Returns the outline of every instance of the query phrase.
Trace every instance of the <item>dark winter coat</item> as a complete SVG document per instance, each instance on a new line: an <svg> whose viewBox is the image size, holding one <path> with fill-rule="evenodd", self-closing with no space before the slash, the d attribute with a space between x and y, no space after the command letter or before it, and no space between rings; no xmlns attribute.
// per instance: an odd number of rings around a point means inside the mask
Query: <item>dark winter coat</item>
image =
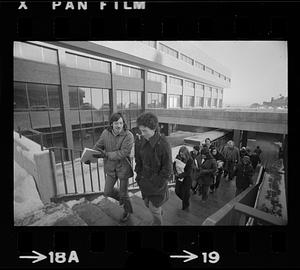
<svg viewBox="0 0 300 270"><path fill-rule="evenodd" d="M250 157L250 160L253 168L255 169L257 167L258 163L261 163L261 160L259 156L255 153L256 154L252 154Z"/></svg>
<svg viewBox="0 0 300 270"><path fill-rule="evenodd" d="M182 178L183 178L182 184L190 187L192 182L193 165L193 161L194 162L192 158L190 158L186 163L185 167L184 168L184 172L181 173L176 176L177 171L176 173L175 161L173 164L173 168L175 176L175 179ZM178 158L177 156L176 158Z"/></svg>
<svg viewBox="0 0 300 270"><path fill-rule="evenodd" d="M213 158L211 154L207 154L206 158L202 164L200 166L200 175L199 173L200 180L203 185L212 185L214 180L215 175L217 171L217 163L215 159Z"/></svg>
<svg viewBox="0 0 300 270"><path fill-rule="evenodd" d="M128 130L123 130L117 135L112 134L112 128L108 128L103 131L99 139L96 143L94 147L95 150L105 150L107 157L103 159L104 165L104 172L109 175L115 178L116 177L120 179L128 179L132 173L132 169L128 161L128 156L129 158L133 146L134 140L133 134Z"/></svg>
<svg viewBox="0 0 300 270"><path fill-rule="evenodd" d="M135 168L136 174L137 172L136 181L140 188L143 198L147 197L153 204L154 206L158 207L162 205L168 198L168 182L171 178L172 172L172 161L171 148L169 144L164 135L162 135L157 132L148 140L142 137L137 137L135 145L135 160L136 164Z"/></svg>
<svg viewBox="0 0 300 270"><path fill-rule="evenodd" d="M217 151L216 155L212 155L212 156L216 161L220 161L224 162L223 166L224 166L225 162L225 159L223 155L218 151ZM222 172L223 171L223 167L219 168L217 170L218 172Z"/></svg>
<svg viewBox="0 0 300 270"><path fill-rule="evenodd" d="M245 189L251 184L253 184L252 177L254 173L254 171L252 165L249 163L245 164L242 162L240 162L236 167L236 169L234 173L235 176L236 174L236 188L239 189Z"/></svg>

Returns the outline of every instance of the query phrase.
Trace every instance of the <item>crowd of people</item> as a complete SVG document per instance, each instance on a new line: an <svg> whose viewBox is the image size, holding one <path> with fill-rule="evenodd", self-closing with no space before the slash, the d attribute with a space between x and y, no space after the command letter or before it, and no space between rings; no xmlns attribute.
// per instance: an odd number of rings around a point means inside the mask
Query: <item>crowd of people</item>
<svg viewBox="0 0 300 270"><path fill-rule="evenodd" d="M175 188L175 193L182 201L182 210L189 209L191 193L202 196L202 201L207 201L210 192L214 192L218 189L222 177L231 181L236 175L236 195L252 184L252 176L255 168L260 161L259 157L262 151L259 147L251 154L248 148L238 149L231 140L220 153L207 137L203 145L196 145L191 152L183 145L174 161L172 160L171 147L165 136L160 133L157 116L152 113L142 113L137 119L137 129L132 133L127 127L123 114L118 112L111 115L109 127L103 131L93 149L98 150L100 154L94 154L92 158L103 158L105 180L104 195L117 199L124 210L119 222L126 222L134 211L128 193L128 179L136 172L135 179L140 189L145 205L153 216L153 225L163 225L163 215L162 206L169 198L168 183L174 175L176 181ZM133 168L129 157L134 145L135 168ZM119 189L115 188L117 180L121 181Z"/></svg>
<svg viewBox="0 0 300 270"><path fill-rule="evenodd" d="M262 151L258 145L252 153L248 147L237 148L232 140L228 141L224 148L220 151L212 145L210 138L206 138L204 143L201 145L195 145L190 153L184 145L180 148L173 164L173 168L176 182L175 189L176 194L182 201L182 209L184 210L189 207L190 189L192 190L192 194L197 194L202 197L200 201L206 202L210 193L215 193L220 184L221 178L222 178L227 182L231 181L235 178L236 191L235 196L236 196L254 183L252 177L257 166L261 161L260 156Z"/></svg>

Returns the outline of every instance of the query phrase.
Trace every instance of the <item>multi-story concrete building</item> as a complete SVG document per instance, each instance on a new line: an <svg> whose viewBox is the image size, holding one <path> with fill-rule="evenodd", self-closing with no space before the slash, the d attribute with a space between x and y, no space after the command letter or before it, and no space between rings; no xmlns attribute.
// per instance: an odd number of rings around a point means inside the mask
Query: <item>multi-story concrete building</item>
<svg viewBox="0 0 300 270"><path fill-rule="evenodd" d="M110 114L116 111L123 111L126 117L130 128L134 127L137 116L146 109L153 108L158 110L172 108L184 109L203 108L222 108L224 89L230 87L231 77L229 70L202 52L194 45L190 43L171 41L90 41L33 42L14 42L14 128L24 130L32 129L46 134L44 143L48 146L63 146L68 148L79 149L92 146L108 123Z"/></svg>

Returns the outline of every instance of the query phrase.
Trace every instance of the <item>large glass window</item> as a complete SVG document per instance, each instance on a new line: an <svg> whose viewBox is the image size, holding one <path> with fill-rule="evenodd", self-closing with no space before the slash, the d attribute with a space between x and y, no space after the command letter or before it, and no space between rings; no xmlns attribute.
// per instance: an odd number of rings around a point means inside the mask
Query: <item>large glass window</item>
<svg viewBox="0 0 300 270"><path fill-rule="evenodd" d="M202 97L204 96L204 85L200 84L196 84L195 88L196 90L196 95Z"/></svg>
<svg viewBox="0 0 300 270"><path fill-rule="evenodd" d="M195 107L203 107L204 105L204 97L196 96L195 99Z"/></svg>
<svg viewBox="0 0 300 270"><path fill-rule="evenodd" d="M137 68L131 67L125 65L119 64L117 64L116 67L116 72L118 75L137 78L142 78L142 70Z"/></svg>
<svg viewBox="0 0 300 270"><path fill-rule="evenodd" d="M169 95L169 108L180 108L181 106L181 96L179 95Z"/></svg>
<svg viewBox="0 0 300 270"><path fill-rule="evenodd" d="M117 109L121 111L123 113L126 120L129 128L131 128L138 116L142 111L141 100L141 92L137 91L117 90Z"/></svg>
<svg viewBox="0 0 300 270"><path fill-rule="evenodd" d="M195 83L189 81L185 81L185 83L186 87L193 88L195 88Z"/></svg>
<svg viewBox="0 0 300 270"><path fill-rule="evenodd" d="M148 72L147 75L147 79L150 80L159 82L166 83L166 78L168 78L164 75L159 74L152 72Z"/></svg>
<svg viewBox="0 0 300 270"><path fill-rule="evenodd" d="M213 100L213 106L216 107L217 107L218 103L217 105L218 100L219 99L215 98Z"/></svg>
<svg viewBox="0 0 300 270"><path fill-rule="evenodd" d="M148 107L151 108L165 108L165 94L157 93L148 93Z"/></svg>
<svg viewBox="0 0 300 270"><path fill-rule="evenodd" d="M57 51L53 49L51 49L36 45L28 43L15 41L14 44L14 57L19 58L21 58L34 61L48 63L57 65L58 62L57 57Z"/></svg>
<svg viewBox="0 0 300 270"><path fill-rule="evenodd" d="M77 55L69 53L66 53L66 63L68 67L86 70L94 71L99 72L110 73L110 63L105 61L88 57L84 56Z"/></svg>
<svg viewBox="0 0 300 270"><path fill-rule="evenodd" d="M171 76L169 81L171 85L172 84L180 86L184 85L183 84L183 80L181 79L179 79L172 77Z"/></svg>
<svg viewBox="0 0 300 270"><path fill-rule="evenodd" d="M47 101L46 86L46 85L41 84L37 84L27 83L27 87L29 99L29 104L32 109L43 109L48 107Z"/></svg>
<svg viewBox="0 0 300 270"><path fill-rule="evenodd" d="M24 83L14 82L14 109L27 109L28 107L28 101L26 91L26 84Z"/></svg>
<svg viewBox="0 0 300 270"><path fill-rule="evenodd" d="M44 134L44 147L58 146L56 138L62 138L63 136L60 111L60 98L59 93L60 89L58 85L49 85L34 83L14 82L14 129L25 131L29 129L33 129ZM25 136L40 144L40 136L30 134ZM63 144L65 142L61 141L59 145Z"/></svg>
<svg viewBox="0 0 300 270"><path fill-rule="evenodd" d="M59 87L56 85L47 85L47 90L49 102L49 107L52 108L60 108L60 104L59 91Z"/></svg>
<svg viewBox="0 0 300 270"><path fill-rule="evenodd" d="M192 96L184 96L183 99L183 107L192 107L194 106L193 101L194 103L194 97Z"/></svg>

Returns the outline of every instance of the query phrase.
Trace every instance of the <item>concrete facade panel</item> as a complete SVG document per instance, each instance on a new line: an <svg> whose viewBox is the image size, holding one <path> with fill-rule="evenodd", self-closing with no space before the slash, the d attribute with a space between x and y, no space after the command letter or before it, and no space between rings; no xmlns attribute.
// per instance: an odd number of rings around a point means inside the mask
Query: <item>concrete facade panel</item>
<svg viewBox="0 0 300 270"><path fill-rule="evenodd" d="M36 62L22 59L14 58L14 68L13 66L14 74L14 81L22 81L39 83L48 84L54 84L59 85L60 83L59 74L59 70L58 66L49 64Z"/></svg>
<svg viewBox="0 0 300 270"><path fill-rule="evenodd" d="M76 86L89 87L100 88L104 88L111 89L111 81L110 74L103 73L76 69L65 67L66 71L66 76L65 80L68 85Z"/></svg>
<svg viewBox="0 0 300 270"><path fill-rule="evenodd" d="M134 78L119 76L115 75L114 86L116 89L129 90L140 91L144 91L144 83L143 79Z"/></svg>

